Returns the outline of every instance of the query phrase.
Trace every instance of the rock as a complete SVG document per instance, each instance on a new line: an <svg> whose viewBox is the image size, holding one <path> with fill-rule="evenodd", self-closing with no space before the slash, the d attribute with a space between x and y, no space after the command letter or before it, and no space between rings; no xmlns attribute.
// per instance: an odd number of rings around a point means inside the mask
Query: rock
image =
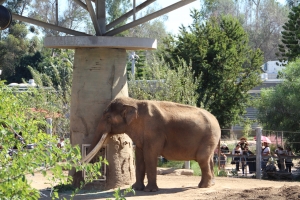
<svg viewBox="0 0 300 200"><path fill-rule="evenodd" d="M157 168L157 175L163 175L173 173L175 169L173 168Z"/></svg>
<svg viewBox="0 0 300 200"><path fill-rule="evenodd" d="M182 169L166 168L157 168L157 175L164 175L168 174L179 175L183 175L192 176L194 174L193 170L189 169Z"/></svg>
<svg viewBox="0 0 300 200"><path fill-rule="evenodd" d="M194 175L194 171L191 169L178 169L173 172L177 175L182 175L193 176Z"/></svg>

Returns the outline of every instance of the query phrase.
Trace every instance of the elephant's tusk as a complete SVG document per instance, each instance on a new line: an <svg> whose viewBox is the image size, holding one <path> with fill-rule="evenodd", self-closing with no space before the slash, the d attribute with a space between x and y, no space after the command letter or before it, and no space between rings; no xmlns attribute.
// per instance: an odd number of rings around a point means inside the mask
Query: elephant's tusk
<svg viewBox="0 0 300 200"><path fill-rule="evenodd" d="M93 158L99 151L103 145L104 142L108 134L109 133L104 133L99 141L92 151L81 160L83 162L89 163Z"/></svg>

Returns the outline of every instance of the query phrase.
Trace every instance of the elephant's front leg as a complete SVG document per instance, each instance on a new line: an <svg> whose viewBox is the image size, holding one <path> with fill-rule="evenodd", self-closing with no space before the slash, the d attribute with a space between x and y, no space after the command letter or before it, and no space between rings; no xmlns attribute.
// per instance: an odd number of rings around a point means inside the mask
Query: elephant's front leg
<svg viewBox="0 0 300 200"><path fill-rule="evenodd" d="M144 184L145 172L145 163L144 159L143 150L139 148L136 147L135 153L136 157L136 181L133 185L132 188L136 190L144 190L145 186Z"/></svg>
<svg viewBox="0 0 300 200"><path fill-rule="evenodd" d="M153 153L154 154L149 154L145 155L144 153L146 168L148 183L144 190L146 192L154 192L158 191L157 180L157 159L158 155Z"/></svg>

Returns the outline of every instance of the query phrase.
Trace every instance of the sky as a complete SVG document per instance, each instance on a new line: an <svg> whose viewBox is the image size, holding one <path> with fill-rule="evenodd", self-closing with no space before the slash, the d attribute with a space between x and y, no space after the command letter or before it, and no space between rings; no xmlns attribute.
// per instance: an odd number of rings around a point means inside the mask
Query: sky
<svg viewBox="0 0 300 200"><path fill-rule="evenodd" d="M192 19L190 16L190 10L194 8L199 9L200 9L200 0L197 0L193 2L175 10L170 12L167 14L168 18L169 19L165 22L166 28L167 26L167 31L172 33L175 34L179 31L179 27L180 27L182 23L185 26L187 26L191 24L192 23ZM177 0L158 0L157 3L157 4L161 5L162 8L164 8L177 2L179 1Z"/></svg>
<svg viewBox="0 0 300 200"><path fill-rule="evenodd" d="M166 28L167 26L167 31L171 32L174 34L178 33L179 29L182 23L185 26L187 26L191 24L192 23L192 19L190 16L190 10L193 8L200 9L200 0L197 0L193 2L175 10L170 12L167 14L168 18L169 19L165 22ZM175 3L179 2L179 0L158 0L155 2L163 8L164 8ZM136 0L138 6L141 2L144 2L144 0ZM282 4L286 1L284 0L276 0Z"/></svg>

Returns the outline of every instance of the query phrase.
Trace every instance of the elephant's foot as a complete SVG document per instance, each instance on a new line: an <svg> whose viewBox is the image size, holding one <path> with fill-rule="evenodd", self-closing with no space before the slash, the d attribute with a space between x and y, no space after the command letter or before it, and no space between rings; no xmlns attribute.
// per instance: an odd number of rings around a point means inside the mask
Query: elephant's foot
<svg viewBox="0 0 300 200"><path fill-rule="evenodd" d="M198 185L199 188L208 188L216 184L215 183L214 179L213 178L212 180L208 181L202 181L201 179L201 181Z"/></svg>
<svg viewBox="0 0 300 200"><path fill-rule="evenodd" d="M144 190L145 186L143 183L139 183L137 182L133 184L132 187L134 190L140 191Z"/></svg>
<svg viewBox="0 0 300 200"><path fill-rule="evenodd" d="M145 192L154 192L158 191L158 186L155 184L157 183L153 184L148 184L144 189Z"/></svg>

